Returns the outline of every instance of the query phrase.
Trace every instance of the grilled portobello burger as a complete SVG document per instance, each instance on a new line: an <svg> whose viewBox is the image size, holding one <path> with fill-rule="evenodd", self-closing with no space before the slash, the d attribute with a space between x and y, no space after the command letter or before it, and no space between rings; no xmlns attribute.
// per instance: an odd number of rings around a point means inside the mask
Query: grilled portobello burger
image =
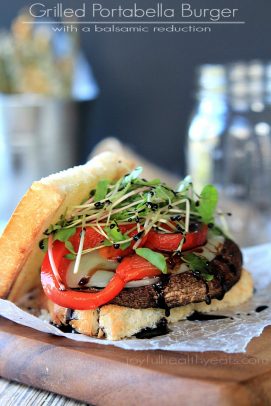
<svg viewBox="0 0 271 406"><path fill-rule="evenodd" d="M52 322L61 328L72 329L85 334L116 340L138 334L143 329L155 328L159 325L181 320L197 310L208 312L244 302L252 295L252 283L250 275L242 269L242 255L237 245L229 239L216 221L217 191L214 186L208 185L197 195L189 178L184 179L174 190L157 179L149 180L140 177L142 168L131 170L132 164L111 153L104 153L90 161L86 165L68 170L41 180L33 185L17 208L0 241L0 251L6 252L6 261L0 265L8 271L9 278L0 280L0 295L16 302L25 293L38 286L38 271L41 266L41 286L46 298L42 306L48 308ZM10 239L17 228L25 230L15 248L10 243Z"/></svg>

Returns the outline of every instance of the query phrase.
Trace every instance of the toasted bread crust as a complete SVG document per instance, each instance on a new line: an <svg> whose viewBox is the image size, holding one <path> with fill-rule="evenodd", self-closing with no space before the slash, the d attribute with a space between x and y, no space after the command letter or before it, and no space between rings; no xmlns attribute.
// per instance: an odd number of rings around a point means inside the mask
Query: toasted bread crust
<svg viewBox="0 0 271 406"><path fill-rule="evenodd" d="M94 158L84 165L75 167L50 176L33 183L15 210L0 240L0 253L1 257L0 270L0 298L7 298L14 301L34 287L39 283L39 271L44 254L40 251L38 244L46 228L51 224L55 223L68 207L81 203L83 199L87 198L89 193L101 178L106 178L110 180L116 179L132 169L133 163L113 153L106 152Z"/></svg>

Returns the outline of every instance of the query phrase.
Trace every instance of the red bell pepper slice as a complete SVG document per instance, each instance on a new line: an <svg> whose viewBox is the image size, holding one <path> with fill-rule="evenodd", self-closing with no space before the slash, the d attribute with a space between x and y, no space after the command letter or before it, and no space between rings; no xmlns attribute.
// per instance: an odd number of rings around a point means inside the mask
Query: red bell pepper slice
<svg viewBox="0 0 271 406"><path fill-rule="evenodd" d="M162 233L151 230L148 234L148 238L144 245L144 246L153 250L162 251L173 251L177 250L180 243L183 237L182 233ZM190 232L186 234L184 243L182 247L182 251L189 250L195 248L204 244L207 240L207 236L208 226L204 224L201 224L198 230L194 232Z"/></svg>
<svg viewBox="0 0 271 406"><path fill-rule="evenodd" d="M124 258L118 267L115 274L106 287L98 292L93 293L89 292L84 292L72 290L66 286L66 290L60 290L58 282L53 272L48 253L47 253L44 259L41 270L41 282L45 293L47 297L57 304L64 307L79 310L95 309L109 302L120 293L126 283L132 280L139 280L145 277L150 277L157 276L161 273L158 268L151 264L145 259L135 255ZM62 281L65 282L67 270L71 261L64 257L68 252L63 242L55 241L53 248L53 256L55 264L58 270L59 275Z"/></svg>

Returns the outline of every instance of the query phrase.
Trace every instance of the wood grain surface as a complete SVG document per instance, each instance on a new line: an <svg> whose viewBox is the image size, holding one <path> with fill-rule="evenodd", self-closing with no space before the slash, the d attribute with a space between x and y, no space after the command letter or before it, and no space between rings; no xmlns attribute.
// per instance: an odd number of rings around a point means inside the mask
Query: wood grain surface
<svg viewBox="0 0 271 406"><path fill-rule="evenodd" d="M251 342L245 354L227 354L220 352L190 353L157 351L127 351L110 346L105 346L86 343L76 343L70 340L39 332L16 324L0 317L0 376L45 390L53 392L96 405L189 405L199 404L210 405L271 405L271 327L266 329L262 335Z"/></svg>
<svg viewBox="0 0 271 406"><path fill-rule="evenodd" d="M0 402L1 406L32 406L30 405L39 406L86 406L86 404L62 396L38 389L33 388L25 385L13 382L8 381L0 378Z"/></svg>

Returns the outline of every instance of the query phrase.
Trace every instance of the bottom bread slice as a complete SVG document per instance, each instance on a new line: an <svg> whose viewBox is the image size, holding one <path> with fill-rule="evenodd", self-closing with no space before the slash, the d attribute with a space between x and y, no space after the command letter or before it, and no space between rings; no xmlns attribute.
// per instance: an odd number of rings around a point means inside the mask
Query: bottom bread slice
<svg viewBox="0 0 271 406"><path fill-rule="evenodd" d="M144 328L155 328L161 319L165 317L165 311L162 309L135 309L113 305L107 305L100 308L99 321L99 329L102 330L106 338L112 340L117 340L134 335ZM222 300L213 299L209 306L205 302L197 303L192 303L188 305L174 308L171 309L169 317L166 317L168 323L173 323L185 319L195 311L206 313L224 309L228 307L236 306L246 301L252 296L253 290L253 282L250 273L245 270L243 270L239 281L227 292Z"/></svg>
<svg viewBox="0 0 271 406"><path fill-rule="evenodd" d="M209 306L205 302L197 303L192 303L188 305L170 309L170 314L167 318L163 309L152 308L146 309L137 309L114 305L106 305L97 310L85 310L81 311L68 309L59 306L47 300L47 306L52 321L57 325L61 325L70 326L78 332L86 335L93 336L103 337L110 340L118 340L135 335L143 329L148 328L155 328L162 318L166 318L168 323L173 323L185 319L195 311L204 313L208 313L212 311L219 311L231 307L235 307L249 299L253 293L253 281L250 273L243 269L241 275L240 280L227 292L222 300L213 299Z"/></svg>

